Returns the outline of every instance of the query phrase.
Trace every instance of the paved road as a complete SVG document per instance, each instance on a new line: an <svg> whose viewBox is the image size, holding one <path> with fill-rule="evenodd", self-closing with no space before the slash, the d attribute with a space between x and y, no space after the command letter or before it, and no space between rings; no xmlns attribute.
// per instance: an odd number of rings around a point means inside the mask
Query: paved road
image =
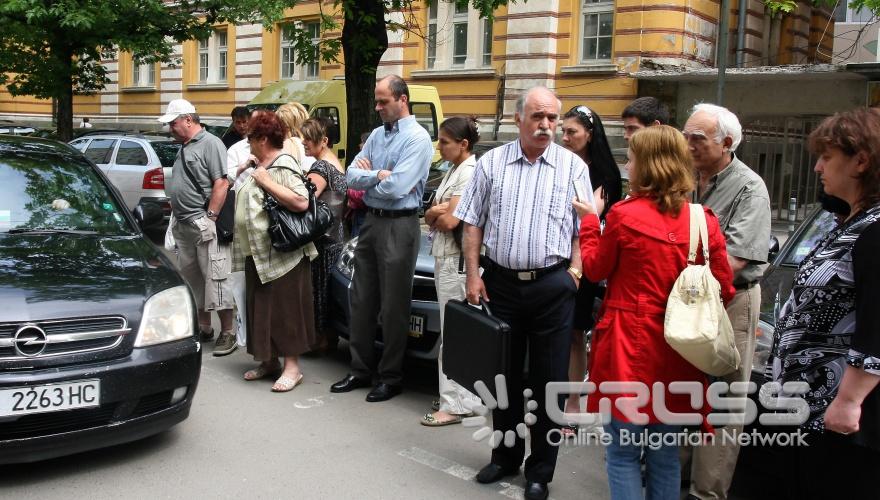
<svg viewBox="0 0 880 500"><path fill-rule="evenodd" d="M365 403L366 389L339 395L329 393L329 386L348 372L347 344L342 343L339 351L330 357L303 358L305 382L289 394L273 394L270 380L245 382L240 375L252 366L251 358L241 350L221 359L205 353L201 378L189 419L168 432L132 444L29 465L4 466L0 475L0 496L11 499L136 498L244 498L423 499L466 498L483 499L522 498L523 477L484 487L471 478L489 459L488 444L471 440L473 430L460 425L429 429L418 424L436 389L435 365L424 363L407 364L408 380L405 393L385 403ZM608 498L602 449L594 446L562 448L550 496L557 499Z"/></svg>

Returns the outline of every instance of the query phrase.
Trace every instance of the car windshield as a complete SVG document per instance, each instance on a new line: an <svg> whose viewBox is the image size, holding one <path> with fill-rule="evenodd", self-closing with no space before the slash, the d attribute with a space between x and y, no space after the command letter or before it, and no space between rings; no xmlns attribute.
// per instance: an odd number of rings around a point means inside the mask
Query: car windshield
<svg viewBox="0 0 880 500"><path fill-rule="evenodd" d="M828 232L837 225L831 213L821 210L816 216L805 230L799 234L796 240L792 242L789 250L784 257L782 264L792 266L798 266L801 262Z"/></svg>
<svg viewBox="0 0 880 500"><path fill-rule="evenodd" d="M180 144L169 141L150 141L151 146L152 146L159 158L161 165L166 168L172 168L176 157L180 149Z"/></svg>
<svg viewBox="0 0 880 500"><path fill-rule="evenodd" d="M134 233L118 204L103 181L85 160L70 156L51 154L26 154L14 152L1 152L0 157L0 233L81 232L108 235L125 235Z"/></svg>

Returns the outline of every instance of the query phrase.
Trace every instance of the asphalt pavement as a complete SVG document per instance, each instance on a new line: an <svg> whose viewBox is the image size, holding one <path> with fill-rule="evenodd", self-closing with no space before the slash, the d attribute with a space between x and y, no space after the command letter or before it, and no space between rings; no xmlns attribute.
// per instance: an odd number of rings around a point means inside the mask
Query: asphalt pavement
<svg viewBox="0 0 880 500"><path fill-rule="evenodd" d="M455 425L432 429L419 425L420 416L428 411L436 389L436 364L408 361L405 393L383 403L365 403L366 388L345 394L331 394L328 387L348 372L347 344L343 342L337 352L328 357L303 357L304 383L288 394L270 393L271 380L245 382L241 375L254 364L242 348L228 357L214 358L206 344L200 382L189 418L168 432L130 444L32 464L4 466L0 475L0 497L12 499L192 498L405 499L471 498L476 499L522 498L523 476L489 486L476 483L472 477L490 458L489 444L471 438L476 429ZM562 448L550 494L555 499L603 499L609 497L601 445Z"/></svg>

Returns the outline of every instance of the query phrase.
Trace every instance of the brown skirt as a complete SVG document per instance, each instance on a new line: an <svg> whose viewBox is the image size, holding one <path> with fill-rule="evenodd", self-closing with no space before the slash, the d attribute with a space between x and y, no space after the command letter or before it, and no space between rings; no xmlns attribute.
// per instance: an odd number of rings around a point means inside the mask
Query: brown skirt
<svg viewBox="0 0 880 500"><path fill-rule="evenodd" d="M268 361L281 356L296 356L309 351L315 340L314 311L310 263L307 257L303 258L296 267L280 278L265 284L260 283L253 259L248 256L245 265L247 315L247 352L253 355L256 361Z"/></svg>

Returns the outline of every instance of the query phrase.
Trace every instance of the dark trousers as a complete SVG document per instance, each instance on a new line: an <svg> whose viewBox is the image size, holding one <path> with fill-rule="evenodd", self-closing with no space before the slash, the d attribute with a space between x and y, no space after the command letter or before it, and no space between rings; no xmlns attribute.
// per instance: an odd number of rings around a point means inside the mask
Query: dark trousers
<svg viewBox="0 0 880 500"><path fill-rule="evenodd" d="M420 230L417 215L395 218L383 218L369 213L361 229L354 257L355 261L351 297L350 345L352 358L352 374L360 378L371 378L374 371L378 371L380 382L398 386L402 381L402 365L408 338L413 278L420 242ZM374 344L379 326L380 314L384 349L377 367Z"/></svg>
<svg viewBox="0 0 880 500"><path fill-rule="evenodd" d="M880 451L854 443L852 437L828 431L824 433L810 433L805 440L808 446L773 446L763 450L766 456L772 457L772 462L767 462L780 479L767 487L767 494L755 497L797 500L804 500L840 498L877 498L880 485L876 476L880 470ZM795 430L790 428L778 428L786 433Z"/></svg>
<svg viewBox="0 0 880 500"><path fill-rule="evenodd" d="M531 453L525 464L525 476L528 481L552 482L557 456L558 448L547 443L548 432L558 425L549 420L545 406L545 386L550 381L567 381L570 343L576 287L571 276L562 268L533 281L518 281L487 270L483 276L492 313L511 326L510 369L506 377L509 401L508 409L493 411L494 428L503 432L516 429L517 424L523 422L525 413L523 390L528 386L533 392L532 398L539 404L534 412L538 420L529 428ZM492 462L504 467L517 468L522 464L525 452L525 441L517 437L513 448L507 448L503 443L492 452ZM529 360L527 385L523 378L523 368L527 350ZM560 396L556 405L562 405L564 397Z"/></svg>

